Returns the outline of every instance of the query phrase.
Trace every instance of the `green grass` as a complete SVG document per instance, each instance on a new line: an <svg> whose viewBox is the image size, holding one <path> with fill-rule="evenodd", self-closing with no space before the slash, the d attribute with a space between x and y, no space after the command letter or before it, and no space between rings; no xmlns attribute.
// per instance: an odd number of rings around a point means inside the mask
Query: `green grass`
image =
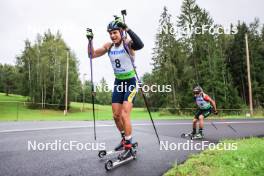
<svg viewBox="0 0 264 176"><path fill-rule="evenodd" d="M9 96L5 96L7 95L3 93L0 93L0 101L25 101L28 99L26 97L19 95L9 94Z"/></svg>
<svg viewBox="0 0 264 176"><path fill-rule="evenodd" d="M84 106L84 112L81 111L83 105L82 103L72 102L70 105L70 109L67 116L64 116L63 111L58 110L46 109L45 110L39 109L29 109L23 102L27 100L27 97L16 95L11 94L8 96L0 92L0 121L26 120L30 121L35 120L70 120L68 121L75 120L93 120L92 111L92 105L86 103ZM110 105L95 105L96 113L96 120L112 120L112 110ZM132 119L149 119L149 116L145 108L134 108L131 115ZM168 114L169 115L162 115L158 112L153 112L152 114L153 118L158 119L171 119L180 118L176 116Z"/></svg>
<svg viewBox="0 0 264 176"><path fill-rule="evenodd" d="M263 149L264 143L264 138L250 138L248 139L231 140L227 140L221 141L226 144L237 143L237 150L232 151L222 150L206 150L199 154L193 155L182 165L175 166L170 170L163 176L222 176L247 176L252 175L257 176L264 175L264 153Z"/></svg>
<svg viewBox="0 0 264 176"><path fill-rule="evenodd" d="M71 120L93 120L92 111L92 105L86 103L84 107L84 112L81 111L83 105L80 103L72 102L70 105L70 109L67 116L64 116L63 111L57 110L47 109L41 110L43 109L29 109L24 102L26 102L28 98L19 95L15 95L11 94L8 96L0 92L0 121L26 120ZM112 120L112 110L110 105L95 105L96 111L96 120ZM167 110L165 110L158 112L152 112L153 119L192 119L194 116L183 115L179 116L179 115L170 114ZM131 119L136 120L145 119L149 120L149 115L145 108L134 108L131 115ZM223 118L244 118L244 115L235 115L233 116L226 116ZM215 116L211 116L210 118L215 119ZM258 117L263 117L262 115Z"/></svg>

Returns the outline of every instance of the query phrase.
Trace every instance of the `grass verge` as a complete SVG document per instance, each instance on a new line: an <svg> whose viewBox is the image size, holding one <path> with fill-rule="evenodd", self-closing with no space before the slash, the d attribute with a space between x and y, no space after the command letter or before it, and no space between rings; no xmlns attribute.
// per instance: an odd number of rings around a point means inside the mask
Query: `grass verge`
<svg viewBox="0 0 264 176"><path fill-rule="evenodd" d="M174 167L164 174L164 176L226 176L246 176L250 175L259 176L264 175L264 154L263 150L264 142L264 138L247 138L249 139L228 140L220 141L228 145L228 144L237 143L237 150L232 151L230 150L206 150L199 154L193 155L184 163L180 165Z"/></svg>
<svg viewBox="0 0 264 176"><path fill-rule="evenodd" d="M19 95L15 95L11 94L8 96L0 92L0 121L16 121L14 120L23 121L29 121L40 120L45 121L45 120L49 121L56 120L68 121L77 120L93 120L92 111L92 105L87 103L84 104L84 108L82 111L83 103L72 102L70 105L70 109L67 116L64 116L63 111L50 109L29 109L24 102L25 102L27 98ZM95 105L96 113L96 120L112 120L112 109L110 105ZM182 115L178 115L172 114L165 110L161 111L151 112L153 119L192 119L193 116ZM145 108L134 108L131 115L131 119L136 120L149 120L149 115ZM233 118L245 118L245 115L239 115L235 116L225 116L224 119ZM215 119L219 118L219 116L210 116L210 119Z"/></svg>

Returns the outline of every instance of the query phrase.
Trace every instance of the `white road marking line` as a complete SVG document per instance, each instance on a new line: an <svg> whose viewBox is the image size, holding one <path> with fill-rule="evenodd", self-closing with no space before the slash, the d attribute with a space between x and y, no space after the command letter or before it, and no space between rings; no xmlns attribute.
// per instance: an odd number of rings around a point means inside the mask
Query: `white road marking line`
<svg viewBox="0 0 264 176"><path fill-rule="evenodd" d="M90 124L89 125L77 126L71 126L53 127L34 128L22 129L18 129L4 130L0 130L0 133L17 132L32 131L49 130L64 129L83 128L90 128L94 126ZM212 122L205 122L205 124L209 124L209 125L213 122L213 124L251 124L264 123L264 121L260 120L258 121L236 121L220 122L222 121ZM159 122L154 124L157 126L165 126L184 125L190 125L193 123L189 122L173 122L169 123L167 122L165 123ZM134 123L136 124L131 124L134 126L152 126L152 123ZM98 127L115 127L115 124L99 124L95 126Z"/></svg>

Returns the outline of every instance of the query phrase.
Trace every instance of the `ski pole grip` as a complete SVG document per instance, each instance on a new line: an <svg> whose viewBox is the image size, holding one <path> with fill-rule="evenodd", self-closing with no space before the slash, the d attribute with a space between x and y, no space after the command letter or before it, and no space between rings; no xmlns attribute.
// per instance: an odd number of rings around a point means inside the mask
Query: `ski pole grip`
<svg viewBox="0 0 264 176"><path fill-rule="evenodd" d="M125 9L123 10L121 10L121 14L123 15L127 15L127 13Z"/></svg>
<svg viewBox="0 0 264 176"><path fill-rule="evenodd" d="M92 30L91 28L88 28L86 29L87 33L86 35L88 40L89 40L89 43L93 38L93 36L89 36L88 33L92 33ZM94 34L92 34L92 35L93 35Z"/></svg>
<svg viewBox="0 0 264 176"><path fill-rule="evenodd" d="M87 28L86 31L88 32L92 32L92 29L91 28Z"/></svg>

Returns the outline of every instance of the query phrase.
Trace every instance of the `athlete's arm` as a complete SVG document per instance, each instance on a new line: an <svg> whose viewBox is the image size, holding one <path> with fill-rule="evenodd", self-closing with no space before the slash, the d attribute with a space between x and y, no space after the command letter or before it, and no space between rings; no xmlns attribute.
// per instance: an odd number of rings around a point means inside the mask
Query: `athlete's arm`
<svg viewBox="0 0 264 176"><path fill-rule="evenodd" d="M116 24L121 28L127 32L130 37L132 41L130 44L131 49L134 50L139 50L143 48L144 46L144 45L140 38L130 29L128 27L120 17L116 17L115 20Z"/></svg>
<svg viewBox="0 0 264 176"><path fill-rule="evenodd" d="M91 49L92 49L92 58L94 58L99 57L105 54L105 52L106 54L108 50L111 45L111 43L109 42L105 44L101 47L96 49L93 48L93 45ZM88 48L88 53L90 50L89 49L91 48Z"/></svg>
<svg viewBox="0 0 264 176"><path fill-rule="evenodd" d="M127 38L126 37L125 42L129 49L130 54L133 56L135 56L135 49L134 51L131 47L131 42L133 42L129 39Z"/></svg>
<svg viewBox="0 0 264 176"><path fill-rule="evenodd" d="M138 35L134 33L131 29L127 28L126 30L131 39L130 45L131 49L135 50L139 50L143 48L144 46L143 42L142 41L138 36Z"/></svg>
<svg viewBox="0 0 264 176"><path fill-rule="evenodd" d="M211 102L210 103L213 107L214 112L217 112L216 105L215 101L209 96L205 94L204 95L204 100Z"/></svg>

